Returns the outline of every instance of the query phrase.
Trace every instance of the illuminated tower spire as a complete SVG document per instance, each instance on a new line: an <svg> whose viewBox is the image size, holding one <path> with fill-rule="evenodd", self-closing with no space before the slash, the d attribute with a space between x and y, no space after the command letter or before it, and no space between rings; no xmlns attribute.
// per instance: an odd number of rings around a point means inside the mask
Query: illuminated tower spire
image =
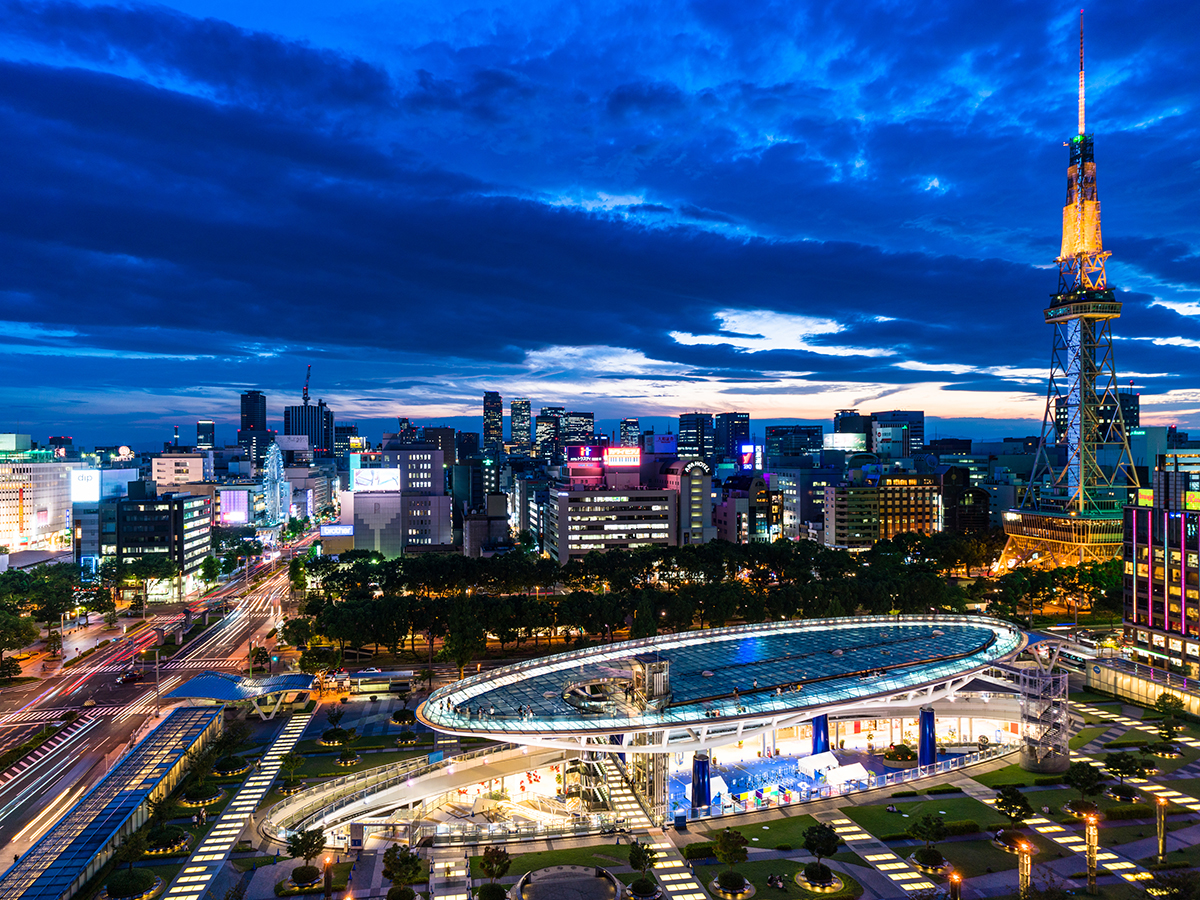
<svg viewBox="0 0 1200 900"><path fill-rule="evenodd" d="M1119 400L1113 354L1111 323L1122 310L1106 280L1106 261L1110 254L1103 249L1092 134L1086 132L1083 39L1083 19L1081 10L1078 103L1078 133L1068 144L1070 157L1066 201L1063 208L1058 290L1044 314L1044 321L1054 326L1052 357L1042 435L1030 485L1020 508L1005 516L1010 541L1004 555L1011 560L1037 558L1058 565L1112 557L1121 546L1121 508L1127 502L1128 488L1137 486ZM1065 449L1065 464L1058 461Z"/></svg>

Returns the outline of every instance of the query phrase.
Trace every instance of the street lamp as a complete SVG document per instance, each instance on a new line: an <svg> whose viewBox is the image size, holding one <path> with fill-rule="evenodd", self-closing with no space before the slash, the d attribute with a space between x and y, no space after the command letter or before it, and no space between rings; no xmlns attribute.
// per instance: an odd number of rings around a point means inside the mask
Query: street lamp
<svg viewBox="0 0 1200 900"><path fill-rule="evenodd" d="M1032 852L1031 846L1028 843L1022 842L1018 845L1019 875L1019 893L1022 898L1027 896L1031 886Z"/></svg>
<svg viewBox="0 0 1200 900"><path fill-rule="evenodd" d="M1086 826L1085 830L1087 846L1086 854L1087 862L1087 889L1089 894L1094 895L1098 893L1097 882L1096 884L1097 874L1098 837L1097 817L1089 814L1086 818Z"/></svg>
<svg viewBox="0 0 1200 900"><path fill-rule="evenodd" d="M956 872L950 873L949 884L949 900L961 900L962 876Z"/></svg>
<svg viewBox="0 0 1200 900"><path fill-rule="evenodd" d="M1158 797L1156 805L1156 816L1158 851L1158 860L1159 864L1165 863L1165 843L1166 829L1165 824L1166 808L1168 804L1168 800L1163 797Z"/></svg>

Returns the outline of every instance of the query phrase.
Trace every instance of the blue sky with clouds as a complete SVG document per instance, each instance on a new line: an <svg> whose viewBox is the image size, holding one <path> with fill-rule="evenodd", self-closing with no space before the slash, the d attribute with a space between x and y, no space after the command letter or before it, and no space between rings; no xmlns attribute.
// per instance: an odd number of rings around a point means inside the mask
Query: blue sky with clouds
<svg viewBox="0 0 1200 900"><path fill-rule="evenodd" d="M313 388L347 421L406 415L428 422L478 414L483 389L613 417L740 409L760 420L827 420L838 407L922 408L946 421L945 432L998 433L1040 421L1051 334L1039 319L1053 289L1067 158L1063 142L1075 131L1076 9L1036 3L569 3L185 2L167 6L0 0L0 389L8 430L75 434L83 442L165 439L172 424L216 417L231 440L241 389L266 390L273 419L298 396L306 364L313 363ZM1200 166L1194 45L1200 11L1194 4L1105 2L1087 8L1089 130L1095 132L1106 246L1126 310L1115 326L1118 373L1143 392L1143 422L1200 426L1200 264L1195 207Z"/></svg>

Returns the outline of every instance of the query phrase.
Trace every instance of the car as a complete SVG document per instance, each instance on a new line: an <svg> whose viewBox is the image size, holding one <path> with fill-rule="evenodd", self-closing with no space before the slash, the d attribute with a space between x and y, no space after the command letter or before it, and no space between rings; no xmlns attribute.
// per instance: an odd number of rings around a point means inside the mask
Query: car
<svg viewBox="0 0 1200 900"><path fill-rule="evenodd" d="M381 673L381 669L372 667L359 670L360 674L370 674Z"/></svg>

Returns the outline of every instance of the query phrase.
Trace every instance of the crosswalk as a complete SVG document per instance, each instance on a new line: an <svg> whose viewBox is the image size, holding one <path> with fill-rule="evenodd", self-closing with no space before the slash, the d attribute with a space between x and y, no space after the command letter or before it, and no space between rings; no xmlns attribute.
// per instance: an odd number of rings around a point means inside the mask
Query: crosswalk
<svg viewBox="0 0 1200 900"><path fill-rule="evenodd" d="M35 750L18 761L4 772L0 774L0 784L4 784L20 775L24 771L54 750L88 725L92 720L88 717L81 717L58 733Z"/></svg>
<svg viewBox="0 0 1200 900"><path fill-rule="evenodd" d="M180 660L167 660L161 662L159 668L163 670L188 669L206 669L237 665L239 661L232 661L226 657L217 658L192 658ZM79 669L71 674L109 674L127 672L132 666L127 662L119 664L108 664L85 669ZM138 669L144 673L153 671L153 664L144 664Z"/></svg>

